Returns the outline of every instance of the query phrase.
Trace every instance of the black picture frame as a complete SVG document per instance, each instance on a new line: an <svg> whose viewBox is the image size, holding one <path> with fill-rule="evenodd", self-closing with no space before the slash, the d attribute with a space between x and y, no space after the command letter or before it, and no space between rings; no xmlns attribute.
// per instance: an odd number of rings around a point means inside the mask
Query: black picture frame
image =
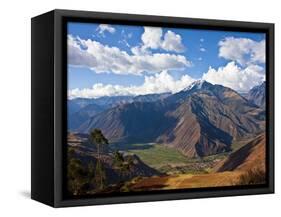
<svg viewBox="0 0 281 217"><path fill-rule="evenodd" d="M155 201L181 199L215 197L260 194L274 193L274 23L262 23L215 20L154 16L78 11L64 10L54 10L45 14L32 18L31 40L32 60L31 68L32 74L32 112L32 119L31 170L32 174L31 181L31 198L54 207L61 207L87 205ZM67 35L66 25L68 21L75 22L85 22L155 26L200 29L250 32L261 32L266 34L266 142L266 156L267 184L263 185L223 187L164 191L112 195L104 197L78 198L64 198L65 174L65 147L67 135L67 119L66 115L67 107L66 99L67 95L67 45Z"/></svg>

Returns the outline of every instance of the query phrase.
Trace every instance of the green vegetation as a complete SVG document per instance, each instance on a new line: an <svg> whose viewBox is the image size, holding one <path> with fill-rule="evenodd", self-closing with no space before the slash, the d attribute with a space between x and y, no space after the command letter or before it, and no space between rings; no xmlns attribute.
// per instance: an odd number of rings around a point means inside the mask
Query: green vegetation
<svg viewBox="0 0 281 217"><path fill-rule="evenodd" d="M80 195L86 192L89 186L88 183L89 178L90 176L90 179L92 174L87 171L87 168L84 167L80 159L75 158L75 152L71 147L68 151L68 159L67 170L68 184L67 189L68 187L68 192L73 195Z"/></svg>
<svg viewBox="0 0 281 217"><path fill-rule="evenodd" d="M126 175L130 173L132 168L134 164L133 160L131 156L128 156L127 159L125 159L122 153L118 151L115 151L114 153L113 160L113 164L115 168L121 172L121 174L122 174Z"/></svg>
<svg viewBox="0 0 281 217"><path fill-rule="evenodd" d="M103 151L103 146L107 145L108 144L108 140L105 138L100 129L93 129L90 133L90 139L93 145L95 145L97 149L97 161L96 165L95 176L96 186L101 190L105 187L105 183L106 177L105 171L101 162L100 155L101 151Z"/></svg>
<svg viewBox="0 0 281 217"><path fill-rule="evenodd" d="M163 173L170 174L204 174L209 173L217 162L222 160L226 158L230 153L223 153L215 155L208 156L201 158L189 158L185 156L179 151L174 148L168 147L164 145L160 144L150 143L145 143L143 144L129 144L114 146L110 148L114 150L118 149L122 149L126 152L132 153L137 155L146 164L153 168L154 168Z"/></svg>
<svg viewBox="0 0 281 217"><path fill-rule="evenodd" d="M86 174L84 169L80 160L72 158L68 163L68 189L70 193L71 191L73 195L78 195L82 194L85 188L86 180Z"/></svg>
<svg viewBox="0 0 281 217"><path fill-rule="evenodd" d="M180 164L188 162L187 158L182 154L174 148L170 148L166 146L157 144L132 144L130 149L128 151L129 153L133 153L139 156L142 161L147 164L155 168L158 168L165 165L170 164ZM139 149L138 147L143 147L143 149Z"/></svg>
<svg viewBox="0 0 281 217"><path fill-rule="evenodd" d="M93 191L94 188L96 192L102 191L106 186L106 174L105 169L101 160L101 153L103 152L103 148L108 144L108 140L102 134L101 130L97 129L93 129L90 134L89 144L96 147L97 155L96 160L91 160L88 162L82 162L81 157L83 157L83 154L77 154L76 149L77 148L69 147L68 152L68 165L67 169L68 185L68 192L72 195L81 195L86 194Z"/></svg>

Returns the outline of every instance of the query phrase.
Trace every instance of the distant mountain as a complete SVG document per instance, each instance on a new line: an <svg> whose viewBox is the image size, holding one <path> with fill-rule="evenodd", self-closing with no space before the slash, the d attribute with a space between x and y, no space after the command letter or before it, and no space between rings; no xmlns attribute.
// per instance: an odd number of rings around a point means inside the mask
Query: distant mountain
<svg viewBox="0 0 281 217"><path fill-rule="evenodd" d="M249 92L246 97L250 102L255 104L263 108L265 108L265 102L266 98L265 94L266 88L265 80L263 83L252 88Z"/></svg>
<svg viewBox="0 0 281 217"><path fill-rule="evenodd" d="M115 106L131 102L133 102L133 96L105 96L96 99L92 98L77 98L69 100L68 101L68 129L74 131L76 131L80 126L82 124L93 116L107 109L109 109Z"/></svg>
<svg viewBox="0 0 281 217"><path fill-rule="evenodd" d="M94 104L95 99L81 98L77 98L69 100L68 100L67 104L68 110L68 115L70 115L78 111L86 106L90 104Z"/></svg>
<svg viewBox="0 0 281 217"><path fill-rule="evenodd" d="M68 100L68 109L70 113L71 114L83 108L88 105L93 104L100 106L104 108L110 108L115 106L121 104L132 102L134 97L132 96L103 96L105 97L95 98L76 98Z"/></svg>
<svg viewBox="0 0 281 217"><path fill-rule="evenodd" d="M248 143L244 146L233 153L224 161L220 167L219 166L218 172L229 171L238 171L236 170L246 171L252 169L257 169L265 171L265 159L266 155L265 146L266 146L265 139L265 135L261 134Z"/></svg>
<svg viewBox="0 0 281 217"><path fill-rule="evenodd" d="M172 94L170 93L164 93L160 94L153 94L139 95L133 98L133 101L136 102L154 102L158 100L163 100Z"/></svg>
<svg viewBox="0 0 281 217"><path fill-rule="evenodd" d="M80 106L71 100L68 100L67 103L67 109L68 115L72 114L76 112L80 109Z"/></svg>
<svg viewBox="0 0 281 217"><path fill-rule="evenodd" d="M233 90L220 85L213 85L205 81L197 81L192 84L180 92L166 97L162 100L146 102L136 102L119 105L115 107L100 113L86 121L79 129L79 132L88 133L91 128L100 128L111 142L135 143L136 142L151 142L155 141L163 143L176 148L189 157L204 156L231 150L231 142L235 139L253 135L260 132L264 129L264 122L261 117L262 109L250 103L243 97Z"/></svg>
<svg viewBox="0 0 281 217"><path fill-rule="evenodd" d="M68 128L69 130L73 130L75 131L80 125L93 116L105 110L105 108L101 106L94 104L89 104L84 107L73 113L68 116Z"/></svg>
<svg viewBox="0 0 281 217"><path fill-rule="evenodd" d="M135 102L153 102L158 100L162 100L172 94L170 93L162 93L160 94L149 94L134 96L107 96L96 98L77 98L69 100L68 101L68 108L70 113L74 113L88 105L93 104L106 108L110 108L118 105L123 104Z"/></svg>
<svg viewBox="0 0 281 217"><path fill-rule="evenodd" d="M165 116L166 108L161 102L132 102L134 103L123 104L107 110L91 118L83 124L81 126L78 130L80 132L87 133L93 128L99 128L102 130L106 137L110 139L110 142L136 142L134 141L143 142L150 142L154 140L165 128L171 124L171 118Z"/></svg>
<svg viewBox="0 0 281 217"><path fill-rule="evenodd" d="M107 107L105 108L110 108L115 106L128 103L133 102L133 96L105 96L103 97L99 97L101 98L94 99L94 103L100 106Z"/></svg>
<svg viewBox="0 0 281 217"><path fill-rule="evenodd" d="M95 99L79 98L73 99L68 101L69 116L68 117L68 128L71 130L75 130L80 127L80 125L90 118L97 114L101 112L119 105L135 102L154 102L158 100L163 100L171 94L169 93L164 93L160 94L151 94L135 96L136 97L130 96L114 96L110 97L108 96L102 97Z"/></svg>

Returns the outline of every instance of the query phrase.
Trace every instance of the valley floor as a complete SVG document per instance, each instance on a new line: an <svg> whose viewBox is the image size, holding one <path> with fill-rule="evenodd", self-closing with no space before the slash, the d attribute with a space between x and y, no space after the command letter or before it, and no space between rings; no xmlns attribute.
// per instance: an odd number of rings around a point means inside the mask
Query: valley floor
<svg viewBox="0 0 281 217"><path fill-rule="evenodd" d="M202 158L188 158L179 151L173 148L167 146L163 144L149 143L141 143L137 144L129 144L123 145L125 153L137 155L144 163L157 170L162 173L169 175L182 174L194 174L209 173L216 164L227 157L230 153L224 153L210 156ZM121 146L112 148L115 149L120 150Z"/></svg>

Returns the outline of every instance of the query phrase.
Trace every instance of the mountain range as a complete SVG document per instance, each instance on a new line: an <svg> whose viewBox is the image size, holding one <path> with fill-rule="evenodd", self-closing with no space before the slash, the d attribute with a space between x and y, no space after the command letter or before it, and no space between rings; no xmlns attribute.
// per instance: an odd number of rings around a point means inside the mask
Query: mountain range
<svg viewBox="0 0 281 217"><path fill-rule="evenodd" d="M109 96L101 97L96 99L80 98L76 98L68 101L68 128L71 130L77 130L80 126L84 122L95 115L101 112L119 105L126 104L134 102L154 102L158 100L162 100L170 95L170 93L164 93L160 94L152 94L133 96Z"/></svg>
<svg viewBox="0 0 281 217"><path fill-rule="evenodd" d="M199 80L177 93L173 94L168 93L148 95L134 97L130 96L120 97L107 97L96 99L77 99L71 100L68 105L69 111L73 112L69 116L69 126L76 131L82 133L87 133L93 128L100 128L111 143L133 143L156 142L178 149L185 155L189 157L200 157L230 151L232 142L246 137L251 137L260 133L264 130L264 108L260 102L262 101L253 101L255 95L262 95L262 85L250 90L246 97L241 96L238 92L221 85L214 85L205 81ZM73 111L80 106L76 112Z"/></svg>

